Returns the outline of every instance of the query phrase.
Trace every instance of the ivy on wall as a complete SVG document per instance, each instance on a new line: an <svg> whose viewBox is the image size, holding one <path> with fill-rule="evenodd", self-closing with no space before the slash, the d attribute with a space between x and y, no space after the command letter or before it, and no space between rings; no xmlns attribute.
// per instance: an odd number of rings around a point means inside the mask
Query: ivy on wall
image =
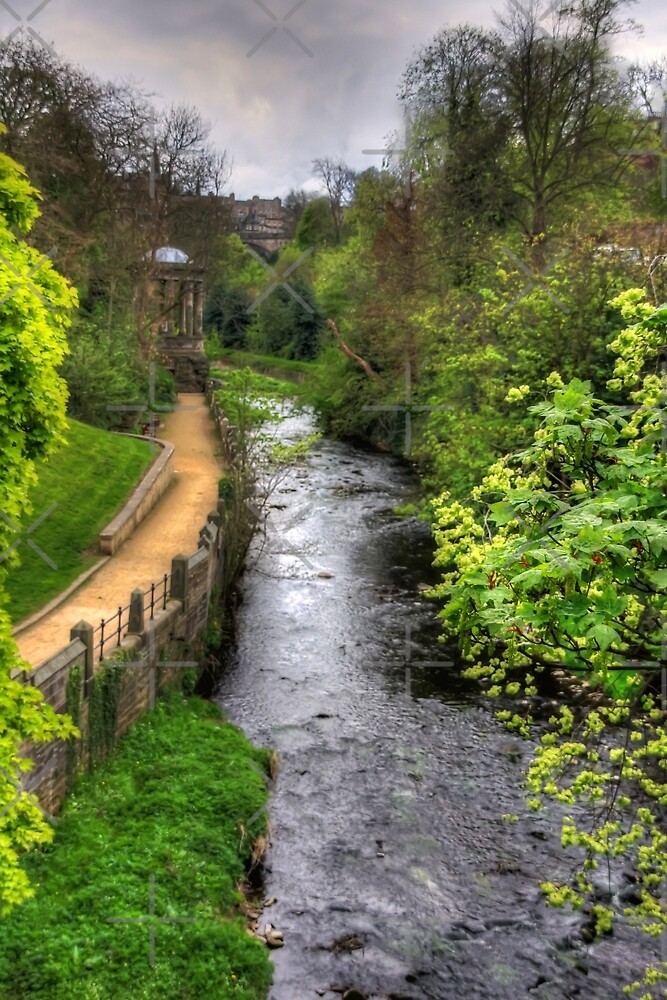
<svg viewBox="0 0 667 1000"><path fill-rule="evenodd" d="M122 663L117 660L110 660L93 679L89 698L88 731L89 768L91 769L102 760L106 759L114 746L118 720L118 711L122 686L123 672Z"/></svg>
<svg viewBox="0 0 667 1000"><path fill-rule="evenodd" d="M74 666L70 671L66 686L66 711L80 732L83 687L83 674L80 666ZM69 739L66 746L66 780L67 790L71 788L79 765L81 753L81 740Z"/></svg>

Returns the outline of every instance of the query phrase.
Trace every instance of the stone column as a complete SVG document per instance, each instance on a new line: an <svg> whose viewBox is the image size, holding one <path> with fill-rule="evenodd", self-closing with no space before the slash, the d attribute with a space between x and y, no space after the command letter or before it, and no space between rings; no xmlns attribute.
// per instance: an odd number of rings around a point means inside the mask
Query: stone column
<svg viewBox="0 0 667 1000"><path fill-rule="evenodd" d="M194 329L194 291L192 281L189 281L186 286L185 298L186 306L186 328L185 332L187 337L193 337Z"/></svg>
<svg viewBox="0 0 667 1000"><path fill-rule="evenodd" d="M171 277L168 281L167 305L168 309L167 318L167 335L172 338L175 334L176 318L176 309L178 301L178 280Z"/></svg>
<svg viewBox="0 0 667 1000"><path fill-rule="evenodd" d="M196 339L203 339L203 322L204 300L204 290L203 283L200 279L196 285L195 300L194 335Z"/></svg>
<svg viewBox="0 0 667 1000"><path fill-rule="evenodd" d="M186 286L184 282L180 280L179 285L180 315L179 326L179 333L182 337L186 335L187 323L187 306L186 301L187 297Z"/></svg>
<svg viewBox="0 0 667 1000"><path fill-rule="evenodd" d="M79 639L86 648L84 663L84 697L89 696L94 674L94 631L92 625L84 621L80 621L70 632L70 640Z"/></svg>

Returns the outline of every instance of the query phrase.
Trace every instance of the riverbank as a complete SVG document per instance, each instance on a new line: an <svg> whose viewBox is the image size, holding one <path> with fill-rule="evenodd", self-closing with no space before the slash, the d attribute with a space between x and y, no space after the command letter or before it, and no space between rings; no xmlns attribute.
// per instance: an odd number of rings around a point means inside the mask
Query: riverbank
<svg viewBox="0 0 667 1000"><path fill-rule="evenodd" d="M267 829L269 751L254 748L239 730L225 723L221 712L208 702L172 693L130 730L107 762L77 783L58 818L53 845L24 860L36 896L3 919L0 946L0 999L30 997L34 1000L110 1000L131 997L135 1000L263 1000L272 978L267 947L247 934L247 920L237 908L243 897L238 888L244 881L255 843Z"/></svg>

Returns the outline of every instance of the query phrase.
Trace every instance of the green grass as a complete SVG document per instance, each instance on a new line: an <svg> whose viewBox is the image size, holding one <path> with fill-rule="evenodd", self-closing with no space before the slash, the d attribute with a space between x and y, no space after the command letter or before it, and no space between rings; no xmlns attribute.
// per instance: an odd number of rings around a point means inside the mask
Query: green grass
<svg viewBox="0 0 667 1000"><path fill-rule="evenodd" d="M23 537L17 549L21 564L9 568L6 586L9 597L9 613L16 623L38 610L61 592L100 557L97 545L97 536L124 503L154 457L149 443L115 434L70 420L66 442L46 461L37 463L38 484L29 493L33 509L23 526ZM30 539L57 568L53 567L27 543ZM34 529L30 528L55 504L55 509Z"/></svg>
<svg viewBox="0 0 667 1000"><path fill-rule="evenodd" d="M213 360L224 360L237 367L248 366L261 373L267 374L278 373L285 378L300 382L312 374L318 363L292 360L270 355L263 355L241 350L222 348L209 339L206 345L207 355Z"/></svg>
<svg viewBox="0 0 667 1000"><path fill-rule="evenodd" d="M35 897L0 920L0 999L29 998L36 1000L259 1000L267 994L273 972L266 947L251 937L233 905L241 898L235 887L243 877L254 837L265 831L267 790L261 772L268 767L268 752L254 748L238 730L224 723L217 708L206 702L173 694L131 729L106 763L74 787L57 824L54 842L45 850L23 860L36 891ZM149 883L154 876L154 917L147 923L116 923L109 920L146 917L149 912ZM154 967L149 964L150 923L155 933ZM192 922L162 923L167 918L187 918ZM248 831L249 819L260 813Z"/></svg>

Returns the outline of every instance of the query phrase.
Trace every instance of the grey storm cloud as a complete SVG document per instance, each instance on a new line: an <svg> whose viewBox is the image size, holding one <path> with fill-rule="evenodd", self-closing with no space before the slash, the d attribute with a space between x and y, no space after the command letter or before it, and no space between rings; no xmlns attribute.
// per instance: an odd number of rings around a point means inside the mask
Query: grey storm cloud
<svg viewBox="0 0 667 1000"><path fill-rule="evenodd" d="M359 170L381 160L363 155L363 149L379 149L402 124L397 94L403 70L418 47L428 42L439 28L465 21L492 26L495 8L482 0L420 0L419 5L403 0L192 0L188 3L161 0L0 0L0 39L16 29L36 31L62 55L106 79L133 79L154 96L156 104L184 103L196 106L213 124L213 140L233 155L235 168L231 186L239 196L283 194L289 187L312 183L312 159L321 156L341 157ZM644 40L624 40L623 56L646 57L667 49L667 6L660 0L641 0L630 11L646 28Z"/></svg>

